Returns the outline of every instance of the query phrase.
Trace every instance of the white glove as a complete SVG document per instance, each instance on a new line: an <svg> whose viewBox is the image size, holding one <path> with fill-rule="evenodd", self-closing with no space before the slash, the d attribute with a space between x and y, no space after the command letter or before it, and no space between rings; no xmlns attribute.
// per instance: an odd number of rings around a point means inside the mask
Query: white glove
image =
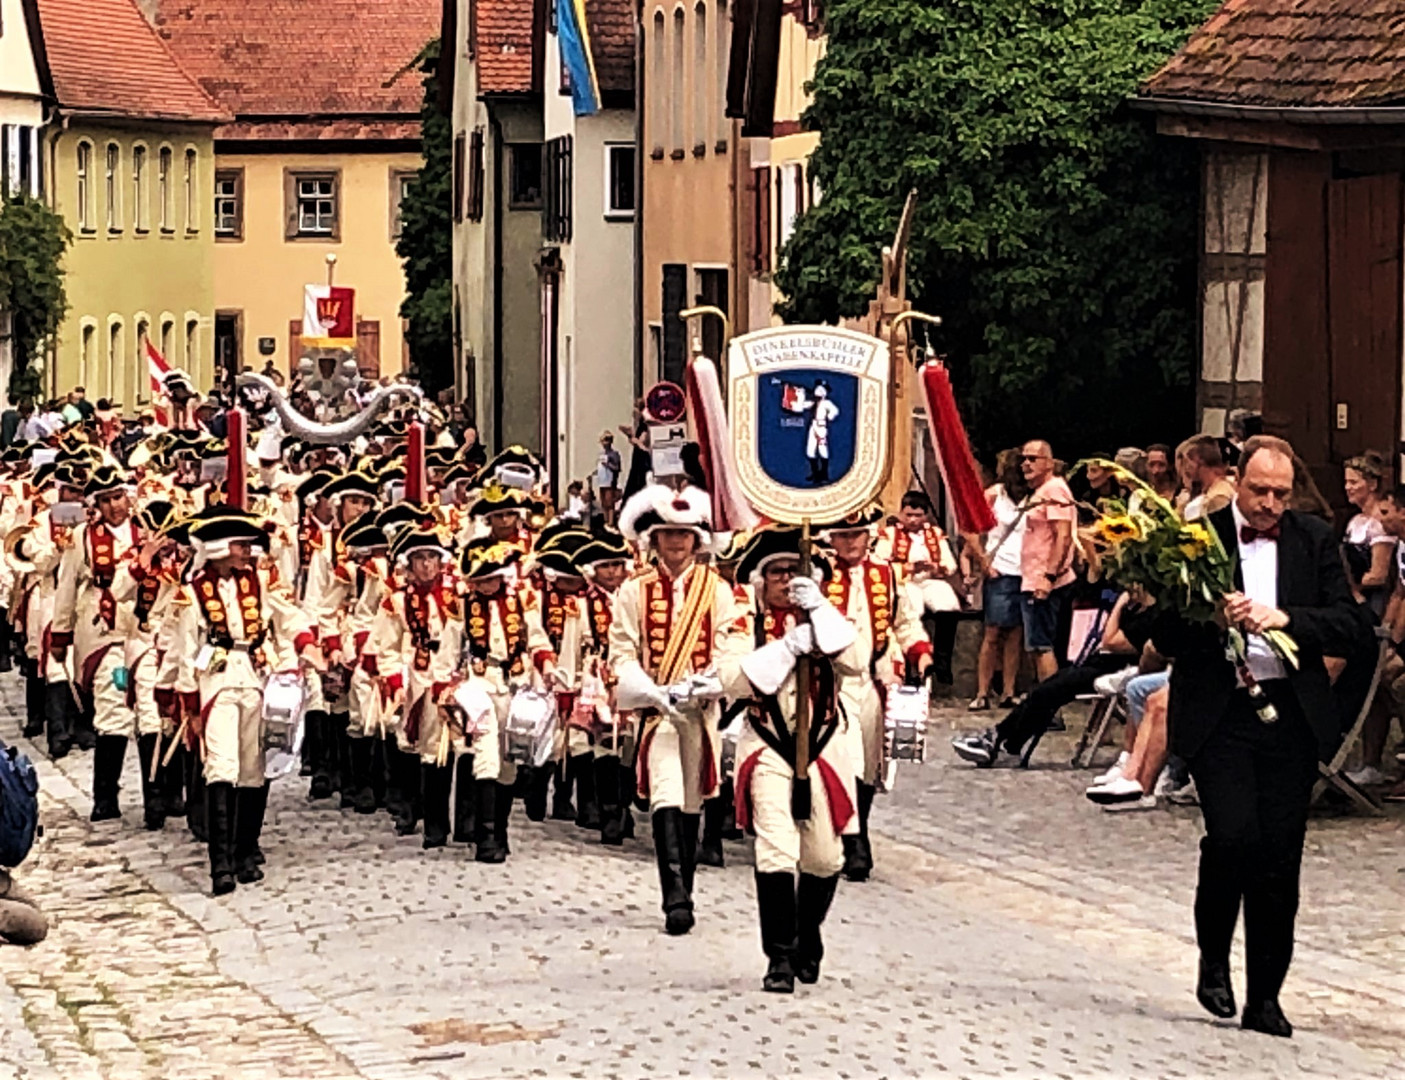
<svg viewBox="0 0 1405 1080"><path fill-rule="evenodd" d="M800 623L787 630L782 640L793 656L799 656L811 653L814 649L815 641L812 627L807 623Z"/></svg>
<svg viewBox="0 0 1405 1080"><path fill-rule="evenodd" d="M724 696L724 689L721 681L715 672L710 671L693 675L690 680L692 700L700 701L713 701Z"/></svg>
<svg viewBox="0 0 1405 1080"><path fill-rule="evenodd" d="M649 708L671 715L676 712L667 690L658 686L637 663L630 663L621 666L618 672L617 697L617 707L626 710L639 710Z"/></svg>
<svg viewBox="0 0 1405 1080"><path fill-rule="evenodd" d="M747 655L740 662L741 669L756 690L764 694L775 694L795 667L796 654L791 651L786 640L782 639L767 644Z"/></svg>
<svg viewBox="0 0 1405 1080"><path fill-rule="evenodd" d="M792 578L789 584L789 595L792 604L805 611L810 612L826 605L828 601L817 582L807 576L797 576Z"/></svg>
<svg viewBox="0 0 1405 1080"><path fill-rule="evenodd" d="M848 648L855 640L857 632L853 623L833 605L826 604L810 612L811 626L814 641L820 652L833 657Z"/></svg>

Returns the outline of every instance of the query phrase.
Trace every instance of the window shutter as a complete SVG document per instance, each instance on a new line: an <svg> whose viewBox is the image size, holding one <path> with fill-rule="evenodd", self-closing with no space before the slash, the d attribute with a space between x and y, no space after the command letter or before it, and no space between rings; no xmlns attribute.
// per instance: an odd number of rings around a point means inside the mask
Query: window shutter
<svg viewBox="0 0 1405 1080"><path fill-rule="evenodd" d="M457 223L463 221L465 180L465 137L463 133L455 135L452 162L452 177L451 182L453 203L452 220Z"/></svg>

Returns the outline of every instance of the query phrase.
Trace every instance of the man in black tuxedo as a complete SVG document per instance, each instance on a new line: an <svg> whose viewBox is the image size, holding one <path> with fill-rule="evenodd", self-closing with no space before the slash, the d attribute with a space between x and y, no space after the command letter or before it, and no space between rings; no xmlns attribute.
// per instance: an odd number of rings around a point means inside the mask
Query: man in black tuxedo
<svg viewBox="0 0 1405 1080"><path fill-rule="evenodd" d="M1323 657L1353 655L1371 633L1369 617L1354 599L1329 525L1286 509L1293 487L1292 449L1284 440L1258 435L1247 442L1240 460L1241 479L1235 502L1208 518L1236 563L1236 591L1226 598L1225 618L1246 632L1249 675L1262 687L1278 716L1267 722L1244 687L1244 678L1225 654L1225 636L1215 628L1162 616L1153 635L1159 652L1176 658L1170 685L1170 750L1187 761L1198 791L1205 823L1194 914L1200 953L1198 1000L1214 1015L1228 1018L1237 1012L1229 972L1230 946L1243 899L1247 985L1242 1027L1287 1038L1293 1031L1276 1000L1292 956L1300 867L1310 797L1320 760L1332 754L1342 737ZM1271 628L1286 631L1300 647L1298 668L1282 663L1260 635Z"/></svg>

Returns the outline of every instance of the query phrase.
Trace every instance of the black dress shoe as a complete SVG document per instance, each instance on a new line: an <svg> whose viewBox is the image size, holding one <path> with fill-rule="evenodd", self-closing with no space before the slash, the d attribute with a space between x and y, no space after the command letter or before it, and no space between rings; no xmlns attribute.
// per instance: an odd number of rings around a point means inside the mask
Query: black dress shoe
<svg viewBox="0 0 1405 1080"><path fill-rule="evenodd" d="M1196 991L1197 999L1208 1012L1219 1018L1232 1018L1237 1012L1228 965L1220 962L1209 962L1202 958L1200 962L1199 975Z"/></svg>
<svg viewBox="0 0 1405 1080"><path fill-rule="evenodd" d="M796 975L792 968L789 958L776 958L771 960L763 980L763 990L767 992L793 994Z"/></svg>
<svg viewBox="0 0 1405 1080"><path fill-rule="evenodd" d="M236 874L237 882L241 884L252 884L264 880L264 874L257 864L251 861L240 867Z"/></svg>
<svg viewBox="0 0 1405 1080"><path fill-rule="evenodd" d="M1249 1030L1277 1037L1290 1038L1293 1033L1292 1025L1286 1018L1276 1000L1247 1004L1242 1016L1241 1027L1245 1030Z"/></svg>
<svg viewBox="0 0 1405 1080"><path fill-rule="evenodd" d="M695 921L691 908L681 907L666 912L665 932L671 936L678 936L686 934L693 928Z"/></svg>
<svg viewBox="0 0 1405 1080"><path fill-rule="evenodd" d="M217 896L222 896L233 892L237 886L234 874L226 872L222 872L212 876L212 895Z"/></svg>

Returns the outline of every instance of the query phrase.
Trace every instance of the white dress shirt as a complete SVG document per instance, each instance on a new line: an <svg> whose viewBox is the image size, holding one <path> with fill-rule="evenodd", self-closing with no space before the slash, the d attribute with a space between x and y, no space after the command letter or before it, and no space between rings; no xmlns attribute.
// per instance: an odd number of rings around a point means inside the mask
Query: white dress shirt
<svg viewBox="0 0 1405 1080"><path fill-rule="evenodd" d="M1249 599L1270 608L1277 608L1278 553L1276 540L1259 538L1245 545L1242 538L1242 530L1248 524L1235 501L1232 505L1235 527L1235 540L1238 546L1244 593ZM1285 678L1286 674L1283 664L1266 640L1260 634L1246 634L1247 667L1257 681Z"/></svg>

